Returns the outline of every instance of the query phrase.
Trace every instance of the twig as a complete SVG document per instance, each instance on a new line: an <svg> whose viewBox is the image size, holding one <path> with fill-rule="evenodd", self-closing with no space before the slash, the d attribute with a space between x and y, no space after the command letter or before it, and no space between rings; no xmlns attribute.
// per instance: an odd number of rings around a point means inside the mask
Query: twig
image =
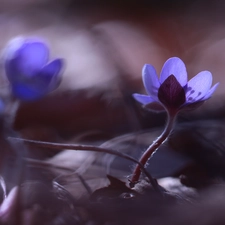
<svg viewBox="0 0 225 225"><path fill-rule="evenodd" d="M118 156L131 161L137 164L138 164L141 169L145 174L148 178L153 187L157 192L161 192L161 190L157 182L148 172L140 162L132 157L124 153L122 153L112 149L108 149L90 145L84 145L68 144L54 143L50 142L46 142L31 140L19 138L9 137L7 137L11 140L19 142L24 142L25 144L29 144L30 146L34 146L44 148L49 148L55 150L60 150L64 149L71 150L88 151L92 151L97 152L106 153ZM135 186L135 183L130 182L130 186L133 187Z"/></svg>

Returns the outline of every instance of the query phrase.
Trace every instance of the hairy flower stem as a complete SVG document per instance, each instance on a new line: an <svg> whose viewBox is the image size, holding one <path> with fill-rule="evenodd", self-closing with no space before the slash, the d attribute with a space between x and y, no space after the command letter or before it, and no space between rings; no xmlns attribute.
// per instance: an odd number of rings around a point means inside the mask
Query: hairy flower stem
<svg viewBox="0 0 225 225"><path fill-rule="evenodd" d="M177 112L173 112L167 111L168 120L165 128L161 135L151 144L143 154L140 159L139 161L141 165L145 166L149 159L150 159L160 146L160 145L164 143L170 134L173 128L174 123L176 118ZM141 169L139 164L137 164L132 177L130 181L130 186L134 186L138 181L140 177L141 173Z"/></svg>

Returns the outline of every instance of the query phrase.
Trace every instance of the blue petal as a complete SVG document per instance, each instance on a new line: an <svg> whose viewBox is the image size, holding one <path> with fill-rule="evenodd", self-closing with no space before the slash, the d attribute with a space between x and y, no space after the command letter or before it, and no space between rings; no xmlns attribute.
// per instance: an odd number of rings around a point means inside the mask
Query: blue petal
<svg viewBox="0 0 225 225"><path fill-rule="evenodd" d="M136 94L133 94L133 96L135 99L136 100L144 105L154 102L156 102L154 101L156 100L151 97L147 95L138 94L134 93Z"/></svg>
<svg viewBox="0 0 225 225"><path fill-rule="evenodd" d="M187 102L194 102L200 100L206 95L210 88L212 84L212 74L208 71L203 71L199 73L188 82L186 94L186 98Z"/></svg>
<svg viewBox="0 0 225 225"><path fill-rule="evenodd" d="M218 87L219 83L216 83L207 93L201 100L202 101L209 99L212 95L216 89Z"/></svg>
<svg viewBox="0 0 225 225"><path fill-rule="evenodd" d="M50 91L55 89L59 84L61 80L61 72L64 64L64 60L62 59L56 59L54 60L42 68L41 72L37 75L38 77L44 81L47 86L48 84L48 90Z"/></svg>
<svg viewBox="0 0 225 225"><path fill-rule="evenodd" d="M183 87L186 85L187 81L187 73L185 65L181 59L177 57L172 57L167 60L163 66L160 76L160 78L159 80L161 84L171 75L174 75L179 83Z"/></svg>
<svg viewBox="0 0 225 225"><path fill-rule="evenodd" d="M158 93L158 89L160 85L159 81L155 68L151 65L145 64L142 70L142 75L144 86L148 94L154 98L158 99L157 97Z"/></svg>
<svg viewBox="0 0 225 225"><path fill-rule="evenodd" d="M6 49L5 54L5 66L6 74L10 82L20 79L25 76L32 76L44 66L47 62L49 56L49 52L48 48L44 42L39 41L35 39L25 39L21 41L21 39L17 39L13 41L12 41Z"/></svg>
<svg viewBox="0 0 225 225"><path fill-rule="evenodd" d="M21 84L16 84L12 85L12 91L14 95L15 96L19 99L23 101L29 101L36 100L42 97L46 94L46 90L41 90L26 84L20 83Z"/></svg>
<svg viewBox="0 0 225 225"><path fill-rule="evenodd" d="M42 97L46 94L57 88L59 84L61 79L60 72L62 70L63 64L63 60L61 59L56 59L48 64L42 68L41 72L32 77L27 78L22 80L18 82L13 82L12 90L14 95L18 98L24 101L35 100Z"/></svg>

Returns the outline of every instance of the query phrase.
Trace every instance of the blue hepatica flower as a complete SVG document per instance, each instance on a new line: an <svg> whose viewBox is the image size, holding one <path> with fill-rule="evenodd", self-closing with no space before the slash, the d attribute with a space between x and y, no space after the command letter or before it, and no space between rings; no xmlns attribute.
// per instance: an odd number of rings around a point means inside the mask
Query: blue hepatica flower
<svg viewBox="0 0 225 225"><path fill-rule="evenodd" d="M48 93L52 91L58 87L61 80L61 73L63 65L63 60L58 58L48 63L49 57L49 49L47 45L42 41L38 39L32 38L15 38L10 42L6 48L4 53L5 67L6 74L8 79L11 84L13 95L20 99L24 101L35 100L42 97Z"/></svg>
<svg viewBox="0 0 225 225"><path fill-rule="evenodd" d="M184 108L195 108L206 100L210 98L217 87L219 83L215 84L212 88L212 74L208 71L203 71L199 73L189 81L187 81L187 73L185 65L182 60L176 57L168 59L165 63L163 67L159 79L158 77L155 68L151 65L146 64L143 68L142 72L143 82L148 95L137 94L133 94L133 97L139 102L153 110L160 110L164 108L169 111L177 112Z"/></svg>

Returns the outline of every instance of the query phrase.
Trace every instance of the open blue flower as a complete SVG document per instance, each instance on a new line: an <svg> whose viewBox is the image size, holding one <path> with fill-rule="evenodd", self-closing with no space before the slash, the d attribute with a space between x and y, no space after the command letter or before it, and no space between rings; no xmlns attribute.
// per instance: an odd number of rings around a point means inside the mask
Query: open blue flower
<svg viewBox="0 0 225 225"><path fill-rule="evenodd" d="M49 49L46 44L42 41L38 39L32 38L16 38L11 41L6 48L4 53L5 67L6 74L8 79L11 84L13 95L20 99L24 101L35 100L42 97L48 93L52 91L58 87L61 80L61 73L63 65L63 60L58 58L48 63L49 57Z"/></svg>
<svg viewBox="0 0 225 225"><path fill-rule="evenodd" d="M158 77L155 68L151 65L146 64L143 68L142 72L143 82L148 95L137 94L133 94L133 97L139 102L153 110L161 110L163 105L163 108L169 111L177 112L184 108L191 108L199 105L203 102L211 97L213 93L216 89L219 83L215 84L212 88L212 74L208 71L203 71L199 73L189 81L187 81L187 73L185 65L182 60L176 57L168 58L163 67L159 79Z"/></svg>

